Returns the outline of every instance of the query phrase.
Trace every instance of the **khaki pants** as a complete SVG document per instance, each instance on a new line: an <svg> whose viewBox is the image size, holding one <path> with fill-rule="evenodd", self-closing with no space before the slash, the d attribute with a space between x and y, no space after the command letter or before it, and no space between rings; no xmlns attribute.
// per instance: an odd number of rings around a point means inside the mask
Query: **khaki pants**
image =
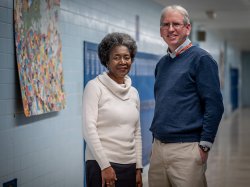
<svg viewBox="0 0 250 187"><path fill-rule="evenodd" d="M155 139L153 144L149 170L148 177L149 187L206 187L207 185L205 174L206 167L206 163L203 164L201 158L198 145L198 142L190 143L169 143L165 144L160 142L159 140Z"/></svg>

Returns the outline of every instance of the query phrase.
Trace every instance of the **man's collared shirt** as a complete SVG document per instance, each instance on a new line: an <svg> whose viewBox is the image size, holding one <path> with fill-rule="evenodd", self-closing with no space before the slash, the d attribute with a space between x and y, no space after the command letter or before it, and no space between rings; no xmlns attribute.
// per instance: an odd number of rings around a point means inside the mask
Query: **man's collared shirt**
<svg viewBox="0 0 250 187"><path fill-rule="evenodd" d="M180 54L186 50L181 51L183 50L181 49L183 49L187 46L190 45L191 41L187 38L183 44L178 47L175 51L171 53L171 52L168 47L167 52L169 54L171 58L174 58L178 55L176 54Z"/></svg>

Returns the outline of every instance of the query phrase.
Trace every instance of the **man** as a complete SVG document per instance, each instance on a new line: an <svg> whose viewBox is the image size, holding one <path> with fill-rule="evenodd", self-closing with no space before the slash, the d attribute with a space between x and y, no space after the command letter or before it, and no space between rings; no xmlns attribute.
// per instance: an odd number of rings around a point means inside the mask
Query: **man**
<svg viewBox="0 0 250 187"><path fill-rule="evenodd" d="M163 9L160 22L160 32L161 36L168 46L167 55L163 56L158 63L155 70L155 84L154 88L155 98L155 111L153 120L150 128L154 138L148 178L150 187L200 187L207 186L205 175L206 163L208 157L208 153L211 148L214 141L221 118L224 110L220 88L217 63L206 51L196 46L192 46L191 42L188 38L191 30L191 26L188 13L183 7L175 5L169 6Z"/></svg>

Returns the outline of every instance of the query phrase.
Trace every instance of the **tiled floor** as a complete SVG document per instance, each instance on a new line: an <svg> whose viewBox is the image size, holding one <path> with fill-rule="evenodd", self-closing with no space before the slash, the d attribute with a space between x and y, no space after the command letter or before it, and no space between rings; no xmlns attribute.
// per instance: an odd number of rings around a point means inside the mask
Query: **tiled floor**
<svg viewBox="0 0 250 187"><path fill-rule="evenodd" d="M250 107L245 109L239 109L234 112L230 117L223 119L220 125L216 139L212 149L209 154L208 162L207 175L208 187L250 187ZM143 180L143 186L148 187L147 180L147 174L148 166L144 167Z"/></svg>

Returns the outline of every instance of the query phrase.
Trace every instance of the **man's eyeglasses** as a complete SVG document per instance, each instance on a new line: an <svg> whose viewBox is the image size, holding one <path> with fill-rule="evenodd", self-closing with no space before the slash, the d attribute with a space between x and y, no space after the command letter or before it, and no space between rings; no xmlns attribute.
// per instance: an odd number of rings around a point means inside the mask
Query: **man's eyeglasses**
<svg viewBox="0 0 250 187"><path fill-rule="evenodd" d="M174 29L178 29L185 25L186 24L176 23L178 22L175 22L171 23L161 23L161 25L159 25L165 29L169 29L171 25Z"/></svg>

